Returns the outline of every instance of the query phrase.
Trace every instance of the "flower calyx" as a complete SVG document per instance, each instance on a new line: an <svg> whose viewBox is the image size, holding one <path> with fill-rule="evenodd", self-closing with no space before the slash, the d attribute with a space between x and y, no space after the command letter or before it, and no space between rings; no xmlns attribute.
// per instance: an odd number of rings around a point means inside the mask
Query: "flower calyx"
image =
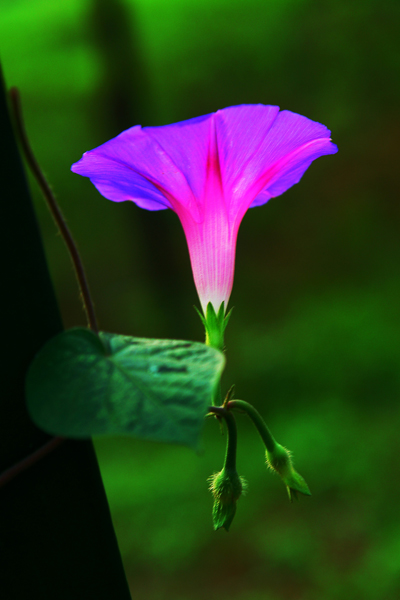
<svg viewBox="0 0 400 600"><path fill-rule="evenodd" d="M195 307L205 328L206 336L206 344L221 351L224 351L224 333L230 318L232 312L232 308L225 316L225 303L222 302L216 314L213 304L210 301L207 306L205 317L202 315L199 310Z"/></svg>

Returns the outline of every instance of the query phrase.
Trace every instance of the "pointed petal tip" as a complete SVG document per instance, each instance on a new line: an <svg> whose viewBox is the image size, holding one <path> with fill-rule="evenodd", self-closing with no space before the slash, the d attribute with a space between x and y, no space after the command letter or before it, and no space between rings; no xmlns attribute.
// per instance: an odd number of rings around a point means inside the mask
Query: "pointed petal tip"
<svg viewBox="0 0 400 600"><path fill-rule="evenodd" d="M70 169L72 172L86 176L85 172L84 171L84 160L85 156L91 151L87 151L82 154L82 157L71 165Z"/></svg>
<svg viewBox="0 0 400 600"><path fill-rule="evenodd" d="M332 138L330 138L330 141L332 149L333 149L332 154L337 153L339 149L338 150L338 146L332 141Z"/></svg>

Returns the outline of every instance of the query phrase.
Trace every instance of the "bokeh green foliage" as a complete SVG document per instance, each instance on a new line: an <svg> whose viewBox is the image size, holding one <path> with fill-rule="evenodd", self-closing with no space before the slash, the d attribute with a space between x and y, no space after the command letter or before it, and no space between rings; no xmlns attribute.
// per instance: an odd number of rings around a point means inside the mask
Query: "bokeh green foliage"
<svg viewBox="0 0 400 600"><path fill-rule="evenodd" d="M199 0L188 2L181 0L69 0L65 3L48 0L3 0L0 22L0 51L8 84L20 87L33 146L56 192L83 254L102 329L136 336L202 339L202 326L191 306L197 303L184 237L177 217L170 211L148 213L129 203L115 204L101 198L89 182L70 173L68 167L87 151L133 124L158 125L197 116L231 104L250 103L276 104L328 125L340 153L315 162L297 187L246 214L239 236L235 281L231 302L235 309L226 334L228 357L225 384L237 383L237 396L256 404L279 442L293 450L294 462L309 484L314 497L290 506L280 481L265 470L262 445L244 420L239 422L238 470L249 481L249 493L241 500L229 535L213 532L207 477L222 467L224 440L211 420L205 427L204 454L199 457L183 449L123 439L97 440L97 448L119 541L134 595L142 598L279 600L283 599L326 600L393 600L400 595L400 522L398 514L399 396L400 339L399 312L400 216L398 162L400 79L400 3L388 0ZM85 325L70 262L36 189L36 202L52 274L66 326Z"/></svg>

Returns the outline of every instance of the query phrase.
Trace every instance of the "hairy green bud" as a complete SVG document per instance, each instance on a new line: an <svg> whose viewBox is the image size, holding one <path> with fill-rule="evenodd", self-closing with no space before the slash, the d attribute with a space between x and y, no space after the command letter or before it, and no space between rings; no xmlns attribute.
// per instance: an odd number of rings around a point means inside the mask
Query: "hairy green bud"
<svg viewBox="0 0 400 600"><path fill-rule="evenodd" d="M225 468L218 473L216 473L209 478L210 484L210 490L214 496L213 515L213 519L214 529L217 530L223 527L228 531L236 512L236 503L242 493L246 491L247 487L246 481L238 475L237 471Z"/></svg>
<svg viewBox="0 0 400 600"><path fill-rule="evenodd" d="M298 499L297 493L299 493L310 496L311 494L307 484L302 476L295 470L293 465L290 451L276 442L273 451L266 450L266 462L268 467L279 475L287 488L290 501L293 501L293 498Z"/></svg>

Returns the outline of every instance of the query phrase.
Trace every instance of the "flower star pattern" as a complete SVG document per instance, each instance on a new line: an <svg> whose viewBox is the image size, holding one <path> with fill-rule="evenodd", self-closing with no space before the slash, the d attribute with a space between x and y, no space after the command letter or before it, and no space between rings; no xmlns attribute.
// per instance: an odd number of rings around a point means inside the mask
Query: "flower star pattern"
<svg viewBox="0 0 400 600"><path fill-rule="evenodd" d="M129 200L148 210L172 209L177 213L185 233L189 250L194 279L204 314L210 301L217 312L223 301L226 310L233 283L236 241L239 227L244 215L249 208L264 204L271 198L279 195L298 182L313 160L323 155L337 153L337 147L330 141L330 131L323 125L287 110L279 111L279 107L258 104L229 107L207 115L160 127L132 127L99 147L85 153L81 159L72 166L72 171L89 178L103 196L117 202Z"/></svg>

